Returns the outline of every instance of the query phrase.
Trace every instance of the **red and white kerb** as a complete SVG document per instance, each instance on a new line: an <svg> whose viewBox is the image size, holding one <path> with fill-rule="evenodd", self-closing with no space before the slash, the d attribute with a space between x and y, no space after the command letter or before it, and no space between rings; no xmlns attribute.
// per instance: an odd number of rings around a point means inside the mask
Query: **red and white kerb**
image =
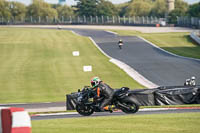
<svg viewBox="0 0 200 133"><path fill-rule="evenodd" d="M13 108L15 107L6 108L2 107L4 108L0 108L0 133L31 133L31 124L30 115L29 117L28 112L24 111L24 108Z"/></svg>

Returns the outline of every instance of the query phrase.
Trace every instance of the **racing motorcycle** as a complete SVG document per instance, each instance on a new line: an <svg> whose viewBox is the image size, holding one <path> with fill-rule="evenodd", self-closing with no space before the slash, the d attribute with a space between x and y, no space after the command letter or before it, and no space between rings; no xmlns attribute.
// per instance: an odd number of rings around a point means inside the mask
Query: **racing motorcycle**
<svg viewBox="0 0 200 133"><path fill-rule="evenodd" d="M123 43L119 43L118 45L120 50L121 48L122 50Z"/></svg>
<svg viewBox="0 0 200 133"><path fill-rule="evenodd" d="M95 112L101 112L99 108L98 109L99 105L98 104L102 103L100 102L95 102L93 98L94 98L95 94L93 93L95 93L92 89L88 87L84 87L82 90L78 90L77 101L76 107L76 111L81 115L85 116L89 116L93 114ZM121 87L123 88L117 89L114 91L114 95L112 100L109 105L111 105L115 107L115 110L120 110L124 112L125 113L136 113L139 109L139 107L130 96L129 92L129 88L125 87ZM100 101L103 100L103 96L100 100Z"/></svg>

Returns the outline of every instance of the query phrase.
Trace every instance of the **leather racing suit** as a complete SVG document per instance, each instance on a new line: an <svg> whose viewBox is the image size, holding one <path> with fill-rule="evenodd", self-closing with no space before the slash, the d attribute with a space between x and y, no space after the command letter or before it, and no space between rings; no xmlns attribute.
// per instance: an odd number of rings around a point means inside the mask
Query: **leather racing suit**
<svg viewBox="0 0 200 133"><path fill-rule="evenodd" d="M109 104L112 99L114 94L114 90L108 85L105 83L104 83L101 81L98 86L97 85L94 89L96 92L96 97L99 98L103 97L103 101L100 103L99 108L101 111L108 110L110 110L104 106L107 106Z"/></svg>

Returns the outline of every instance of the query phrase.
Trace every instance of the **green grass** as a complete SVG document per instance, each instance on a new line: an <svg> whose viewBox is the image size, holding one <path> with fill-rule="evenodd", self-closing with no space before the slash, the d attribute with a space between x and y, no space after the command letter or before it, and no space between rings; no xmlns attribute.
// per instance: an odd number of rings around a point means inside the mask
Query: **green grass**
<svg viewBox="0 0 200 133"><path fill-rule="evenodd" d="M118 33L118 34L126 36L126 35L131 36L140 36L151 42L155 44L163 49L167 50L168 51L182 56L196 58L200 59L200 46L191 39L189 35L191 33L142 33L137 31L133 31L129 30L130 31L120 30L111 30L113 31Z"/></svg>
<svg viewBox="0 0 200 133"><path fill-rule="evenodd" d="M50 120L32 121L32 132L35 133L68 133L66 132L73 133L195 133L199 132L200 128L200 113L188 113L184 114L170 114L148 115L134 115L124 116L104 117L100 117L80 118L62 119Z"/></svg>
<svg viewBox="0 0 200 133"><path fill-rule="evenodd" d="M0 93L0 103L29 102L42 102L65 101L65 95L77 91L77 89L90 84L90 78L93 76L99 76L104 81L114 88L118 88L123 86L127 86L133 89L136 88L144 88L127 75L127 74L116 66L109 62L109 59L102 54L92 43L88 38L74 35L69 31L60 30L13 28L0 28ZM93 65L93 72L83 72L83 65ZM72 51L80 51L80 57L72 57Z"/></svg>

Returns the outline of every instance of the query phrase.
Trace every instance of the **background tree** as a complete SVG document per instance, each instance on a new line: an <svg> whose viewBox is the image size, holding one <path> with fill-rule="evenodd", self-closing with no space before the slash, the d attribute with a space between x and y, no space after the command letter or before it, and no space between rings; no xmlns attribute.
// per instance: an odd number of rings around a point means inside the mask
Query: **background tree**
<svg viewBox="0 0 200 133"><path fill-rule="evenodd" d="M149 15L152 8L152 1L150 0L133 0L128 6L125 10L126 10L125 13L126 16L147 16Z"/></svg>
<svg viewBox="0 0 200 133"><path fill-rule="evenodd" d="M165 17L165 15L167 11L167 4L166 0L155 0L155 2L153 2L153 6L151 11L150 16L163 17L161 18Z"/></svg>
<svg viewBox="0 0 200 133"><path fill-rule="evenodd" d="M191 17L200 17L200 2L193 4L189 6L189 8L188 12Z"/></svg>
<svg viewBox="0 0 200 133"><path fill-rule="evenodd" d="M19 2L11 2L10 5L11 3L11 8L10 9L12 16L14 19L15 20L21 20L23 18L24 20L26 13L26 6L23 4Z"/></svg>
<svg viewBox="0 0 200 133"><path fill-rule="evenodd" d="M79 14L77 15L86 16L95 16L99 13L97 13L97 8L99 1L100 0L74 0L77 1L77 5L75 6L77 10L75 11Z"/></svg>
<svg viewBox="0 0 200 133"><path fill-rule="evenodd" d="M187 13L189 6L187 3L182 0L175 0L175 9L169 13L168 17L169 21L169 23L171 23L176 24L177 22L177 17L180 16L186 16L187 14Z"/></svg>
<svg viewBox="0 0 200 133"><path fill-rule="evenodd" d="M48 19L52 19L51 20L58 16L56 9L53 9L50 4L49 4L45 2L43 1L45 0L33 0L33 3L29 6L28 7L27 16L32 16L34 20L35 18L37 21L39 16L41 19L42 20L46 20L48 16Z"/></svg>
<svg viewBox="0 0 200 133"><path fill-rule="evenodd" d="M180 16L184 16L187 15L187 10L188 12L189 7L188 3L183 0L175 0L175 10L179 10L177 11L181 14L177 14Z"/></svg>
<svg viewBox="0 0 200 133"><path fill-rule="evenodd" d="M7 2L4 0L0 0L0 17L3 18L3 19L8 21L11 17L12 16L10 10L10 6L9 2Z"/></svg>
<svg viewBox="0 0 200 133"><path fill-rule="evenodd" d="M58 13L58 17L60 18L64 17L65 18L71 16L75 15L74 14L74 12L73 8L66 5L62 5L64 6L59 6L56 8Z"/></svg>
<svg viewBox="0 0 200 133"><path fill-rule="evenodd" d="M118 15L122 17L123 16L126 14L126 9L131 2L131 1L127 2L121 4L115 5L118 10Z"/></svg>
<svg viewBox="0 0 200 133"><path fill-rule="evenodd" d="M116 8L111 2L103 0L100 0L100 1L97 7L97 15L100 16L114 16L118 15L118 12Z"/></svg>
<svg viewBox="0 0 200 133"><path fill-rule="evenodd" d="M59 4L50 4L52 8L57 9L57 8L63 6Z"/></svg>

